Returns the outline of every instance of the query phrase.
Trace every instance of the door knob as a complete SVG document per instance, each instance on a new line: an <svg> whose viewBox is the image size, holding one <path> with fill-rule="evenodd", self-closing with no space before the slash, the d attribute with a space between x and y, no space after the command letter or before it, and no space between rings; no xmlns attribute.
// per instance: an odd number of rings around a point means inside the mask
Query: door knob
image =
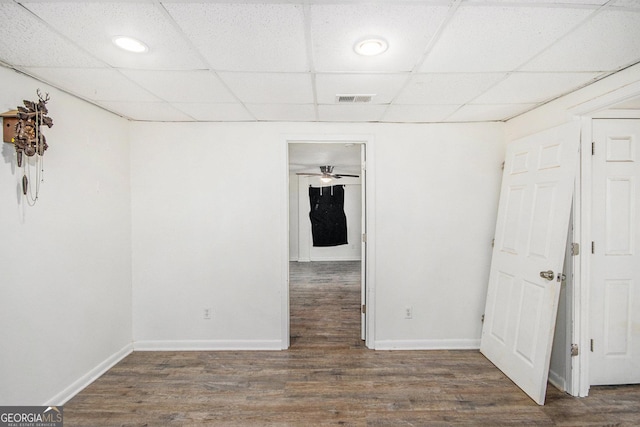
<svg viewBox="0 0 640 427"><path fill-rule="evenodd" d="M546 271L544 271L540 272L540 277L541 277L549 281L552 281L554 278L554 272L550 270Z"/></svg>

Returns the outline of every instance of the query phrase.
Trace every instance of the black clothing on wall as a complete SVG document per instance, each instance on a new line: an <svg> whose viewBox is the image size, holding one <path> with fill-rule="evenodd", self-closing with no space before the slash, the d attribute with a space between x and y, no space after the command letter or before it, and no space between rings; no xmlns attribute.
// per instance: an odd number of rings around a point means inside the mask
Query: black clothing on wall
<svg viewBox="0 0 640 427"><path fill-rule="evenodd" d="M313 245L317 247L335 246L347 244L347 231L346 216L344 212L344 186L338 184L337 186L316 188L309 186L309 194L311 210L309 214L311 222Z"/></svg>

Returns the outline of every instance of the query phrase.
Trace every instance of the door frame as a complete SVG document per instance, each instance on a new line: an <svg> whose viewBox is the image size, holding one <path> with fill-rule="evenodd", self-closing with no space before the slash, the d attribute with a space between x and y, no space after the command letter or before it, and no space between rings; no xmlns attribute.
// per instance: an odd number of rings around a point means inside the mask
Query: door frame
<svg viewBox="0 0 640 427"><path fill-rule="evenodd" d="M366 234L366 243L361 254L361 262L365 263L364 275L361 279L361 285L365 291L365 297L366 311L364 315L366 328L365 339L365 346L371 349L375 348L375 223L375 213L373 208L375 204L374 165L373 134L294 134L292 135L284 135L283 144L285 163L284 171L285 175L283 195L285 201L283 205L284 212L282 216L285 222L284 226L287 232L283 239L282 261L281 316L281 349L288 349L290 345L289 271L289 154L289 143L325 143L329 144L352 143L362 144L365 152L366 163L360 166L367 171L362 177L362 186L365 202L361 208L361 214L365 226L362 232Z"/></svg>
<svg viewBox="0 0 640 427"><path fill-rule="evenodd" d="M589 303L590 299L591 267L590 246L592 238L591 228L592 184L592 123L594 119L613 118L640 118L640 111L622 110L607 110L614 105L631 99L640 96L640 82L636 82L612 91L566 110L570 115L581 120L580 171L576 178L574 193L574 221L573 242L579 243L580 251L573 263L572 267L573 279L572 283L573 289L573 320L571 343L577 344L579 349L578 356L572 358L571 369L572 375L566 391L573 396L584 397L588 396L590 385L589 375L590 335L590 308Z"/></svg>

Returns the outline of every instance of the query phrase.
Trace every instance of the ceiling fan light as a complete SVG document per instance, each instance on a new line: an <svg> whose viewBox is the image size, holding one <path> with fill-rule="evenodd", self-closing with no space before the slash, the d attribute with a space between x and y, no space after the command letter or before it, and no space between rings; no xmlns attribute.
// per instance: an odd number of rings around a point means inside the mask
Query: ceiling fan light
<svg viewBox="0 0 640 427"><path fill-rule="evenodd" d="M378 55L386 51L388 47L387 43L384 39L380 38L368 38L358 42L354 47L355 52L361 55L366 56L373 56Z"/></svg>
<svg viewBox="0 0 640 427"><path fill-rule="evenodd" d="M112 38L112 42L118 47L124 50L135 53L146 53L149 49L147 45L140 41L131 37L125 36L116 36Z"/></svg>
<svg viewBox="0 0 640 427"><path fill-rule="evenodd" d="M327 176L324 176L319 179L324 183L328 183L331 182L332 178Z"/></svg>

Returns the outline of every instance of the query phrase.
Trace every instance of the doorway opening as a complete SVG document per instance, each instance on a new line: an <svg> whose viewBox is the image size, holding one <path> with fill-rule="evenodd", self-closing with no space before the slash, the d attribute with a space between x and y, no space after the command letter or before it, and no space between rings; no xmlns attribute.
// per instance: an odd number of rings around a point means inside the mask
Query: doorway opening
<svg viewBox="0 0 640 427"><path fill-rule="evenodd" d="M605 175L596 173L597 166L604 161L597 156L603 156L615 166L622 163L621 159L611 158L615 143L624 139L624 133L616 128L612 145L606 142L598 141L594 126L598 119L640 119L640 86L636 83L619 88L571 108L569 112L575 117L580 117L582 126L581 149L581 167L575 187L576 213L574 217L573 243L577 246L579 254L574 257L573 280L571 341L576 348L576 354L571 359L570 395L586 397L592 384L593 369L597 369L592 359L597 351L602 349L602 333L600 337L600 348L594 336L598 327L602 330L602 320L593 319L594 311L602 308L603 301L593 301L592 286L599 273L595 258L599 257L598 251L607 250L606 238L597 238L598 230L604 226L602 218L598 218L598 209L606 208L606 203L597 200L596 187L607 181ZM615 186L621 183L616 179L610 183L609 194L614 196ZM613 315L625 313L622 309L611 311ZM612 292L610 297L623 294ZM611 288L619 290L624 287L615 287ZM609 201L615 203L615 197ZM629 236L628 232L620 234ZM591 352L592 339L594 347ZM616 220L616 225L622 224Z"/></svg>
<svg viewBox="0 0 640 427"><path fill-rule="evenodd" d="M288 196L288 257L287 262L286 317L283 321L283 330L290 346L315 346L364 347L367 336L365 307L367 296L366 266L367 250L365 239L366 231L366 178L365 173L366 141L343 138L332 140L321 138L309 140L287 140ZM318 194L329 197L344 198L342 207L346 221L346 243L342 240L333 244L314 244L314 235L319 230L310 218L311 202ZM332 167L334 177L321 176L328 166Z"/></svg>

